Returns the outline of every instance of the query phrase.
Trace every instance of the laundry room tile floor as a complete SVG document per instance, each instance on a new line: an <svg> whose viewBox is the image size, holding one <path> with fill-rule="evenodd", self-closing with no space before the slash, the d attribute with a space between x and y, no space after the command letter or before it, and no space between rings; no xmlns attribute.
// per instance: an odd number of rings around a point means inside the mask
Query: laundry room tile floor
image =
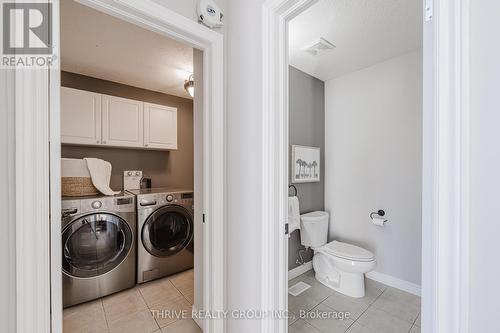
<svg viewBox="0 0 500 333"><path fill-rule="evenodd" d="M93 301L71 307L64 310L64 320L63 333L70 333L154 333L198 333L202 331L190 317L179 316L184 309L184 314L189 314L193 303L194 283L193 269L172 276L142 284L130 289Z"/></svg>
<svg viewBox="0 0 500 333"><path fill-rule="evenodd" d="M420 333L420 307L421 301L419 297L368 279L366 279L366 294L364 298L352 298L336 292L324 286L315 279L313 271L309 271L289 282L289 287L301 281L310 285L312 287L297 296L289 295L289 310L291 314L289 320L289 333Z"/></svg>

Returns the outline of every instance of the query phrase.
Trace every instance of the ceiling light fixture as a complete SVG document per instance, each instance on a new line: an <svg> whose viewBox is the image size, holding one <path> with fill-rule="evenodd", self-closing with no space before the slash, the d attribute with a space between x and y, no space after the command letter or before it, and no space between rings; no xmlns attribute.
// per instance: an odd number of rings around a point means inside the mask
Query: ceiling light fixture
<svg viewBox="0 0 500 333"><path fill-rule="evenodd" d="M187 91L191 97L194 97L194 78L192 73L186 81L185 79L184 88Z"/></svg>

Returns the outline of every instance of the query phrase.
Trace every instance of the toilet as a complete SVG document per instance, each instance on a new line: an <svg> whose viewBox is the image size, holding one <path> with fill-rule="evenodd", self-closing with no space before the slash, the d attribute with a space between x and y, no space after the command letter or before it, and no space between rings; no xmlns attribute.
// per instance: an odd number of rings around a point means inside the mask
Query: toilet
<svg viewBox="0 0 500 333"><path fill-rule="evenodd" d="M342 242L337 241L327 242L328 233L329 215L327 212L319 211L314 211L300 216L301 222L301 244L307 248L309 247L314 250L313 265L316 279L324 285L340 293L357 298L365 297L365 291L364 274L372 270L375 266L376 261L374 254L367 250L357 246Z"/></svg>

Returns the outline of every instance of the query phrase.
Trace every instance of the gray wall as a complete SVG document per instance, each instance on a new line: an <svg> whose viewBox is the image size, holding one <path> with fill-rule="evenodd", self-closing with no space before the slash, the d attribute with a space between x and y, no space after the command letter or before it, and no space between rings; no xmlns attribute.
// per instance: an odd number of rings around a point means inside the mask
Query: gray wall
<svg viewBox="0 0 500 333"><path fill-rule="evenodd" d="M96 157L109 161L112 165L111 188L118 190L122 188L122 175L124 170L142 170L144 176L152 177L152 187L161 187L168 186L172 187L193 188L194 169L193 132L193 101L191 100L116 83L67 72L61 72L61 86L85 90L170 106L178 108L178 150L172 151L156 151L84 146L62 145L62 157L71 158Z"/></svg>
<svg viewBox="0 0 500 333"><path fill-rule="evenodd" d="M325 83L326 97L326 179L325 206L330 215L330 240L336 239L364 247L375 253L377 260L375 271L419 285L421 280L422 172L422 52L419 50L334 79ZM384 228L372 224L368 214L379 209L385 209L389 222Z"/></svg>
<svg viewBox="0 0 500 333"><path fill-rule="evenodd" d="M317 210L324 210L324 175L325 121L325 89L324 82L305 73L293 67L290 67L289 74L289 132L290 154L291 157L291 145L301 145L312 146L321 148L321 173L320 177L321 181L316 183L293 184L297 187L301 213L304 213ZM304 248L300 243L300 231L298 230L290 234L289 245L289 269L297 268L296 260L298 257L298 250ZM310 250L302 257L307 261L311 261L313 252Z"/></svg>

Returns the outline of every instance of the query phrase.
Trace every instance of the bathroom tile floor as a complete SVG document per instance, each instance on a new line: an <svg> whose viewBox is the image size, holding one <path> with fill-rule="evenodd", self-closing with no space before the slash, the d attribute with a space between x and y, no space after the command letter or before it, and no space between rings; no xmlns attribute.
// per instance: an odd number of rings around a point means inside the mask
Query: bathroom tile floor
<svg viewBox="0 0 500 333"><path fill-rule="evenodd" d="M413 333L420 333L420 297L402 291L382 284L366 278L366 294L364 298L352 298L336 292L318 282L315 278L312 270L288 282L290 287L301 280L312 287L296 297L289 295L289 311L293 314L289 320L289 333ZM339 313L345 313L342 319ZM318 319L318 315L323 317Z"/></svg>
<svg viewBox="0 0 500 333"><path fill-rule="evenodd" d="M193 302L193 269L165 278L142 284L130 289L93 301L71 307L64 310L63 333L150 333L198 333L203 332L191 318L181 318L180 311L185 310L190 315ZM177 315L171 316L168 311L176 311Z"/></svg>

